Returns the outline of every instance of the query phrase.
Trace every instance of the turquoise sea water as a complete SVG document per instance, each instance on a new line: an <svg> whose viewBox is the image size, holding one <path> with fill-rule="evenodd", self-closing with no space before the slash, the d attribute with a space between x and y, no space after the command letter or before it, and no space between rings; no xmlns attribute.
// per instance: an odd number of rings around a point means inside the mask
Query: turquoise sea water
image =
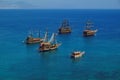
<svg viewBox="0 0 120 80"><path fill-rule="evenodd" d="M0 10L0 80L120 80L120 10ZM29 45L27 45L21 42L26 38L27 34L28 36L28 31L32 29L34 31L34 35L35 35L39 28L41 32L41 36L43 36L47 27L48 31L51 36L52 32L57 32L57 31L63 20L64 19L68 19L70 23L72 29L72 33L67 35L59 35L57 36L57 40L63 44L57 49L57 50L49 52L43 53L38 52L38 50L39 44ZM89 19L94 22L95 28L99 29L95 37L83 37L82 34L83 29L84 31L85 22ZM74 60L70 58L70 53L75 50L82 50L86 51L86 54L80 59Z"/></svg>

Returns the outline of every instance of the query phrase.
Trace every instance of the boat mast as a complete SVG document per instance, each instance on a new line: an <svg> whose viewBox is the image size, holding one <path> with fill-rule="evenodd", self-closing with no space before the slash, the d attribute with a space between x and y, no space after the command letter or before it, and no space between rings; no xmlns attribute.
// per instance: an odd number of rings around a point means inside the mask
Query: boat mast
<svg viewBox="0 0 120 80"><path fill-rule="evenodd" d="M29 36L32 37L33 36L33 32L31 31L29 31Z"/></svg>
<svg viewBox="0 0 120 80"><path fill-rule="evenodd" d="M48 42L48 31L46 31L45 36L43 41L46 42Z"/></svg>
<svg viewBox="0 0 120 80"><path fill-rule="evenodd" d="M38 32L38 36L40 39L40 29Z"/></svg>
<svg viewBox="0 0 120 80"><path fill-rule="evenodd" d="M69 25L67 20L64 20L62 24L62 27L68 27Z"/></svg>
<svg viewBox="0 0 120 80"><path fill-rule="evenodd" d="M56 35L58 35L54 33L54 36L53 43L57 44Z"/></svg>
<svg viewBox="0 0 120 80"><path fill-rule="evenodd" d="M86 24L86 30L90 30L91 28L92 26L93 28L93 24L89 19Z"/></svg>
<svg viewBox="0 0 120 80"><path fill-rule="evenodd" d="M54 39L54 43L57 44L56 35L58 34L55 34Z"/></svg>

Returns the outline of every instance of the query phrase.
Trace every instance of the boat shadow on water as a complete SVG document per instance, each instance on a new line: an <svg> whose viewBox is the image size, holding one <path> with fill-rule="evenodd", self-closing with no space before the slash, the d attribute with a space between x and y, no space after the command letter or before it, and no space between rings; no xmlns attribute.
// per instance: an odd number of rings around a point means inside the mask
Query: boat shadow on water
<svg viewBox="0 0 120 80"><path fill-rule="evenodd" d="M91 36L89 37L83 37L82 39L84 43L88 45L89 44L91 44L92 45L96 39L96 37L95 36Z"/></svg>
<svg viewBox="0 0 120 80"><path fill-rule="evenodd" d="M40 52L42 51L38 51L39 53L44 54L52 53L56 53L57 49L53 49L55 50L44 51Z"/></svg>
<svg viewBox="0 0 120 80"><path fill-rule="evenodd" d="M35 43L37 44L31 44L25 45L26 49L28 50L33 49L37 49L35 48L39 46L39 44Z"/></svg>
<svg viewBox="0 0 120 80"><path fill-rule="evenodd" d="M44 57L50 56L50 55L58 53L57 52L56 53L57 49L54 50L41 52L39 50L38 53L39 54Z"/></svg>
<svg viewBox="0 0 120 80"><path fill-rule="evenodd" d="M77 63L81 61L83 59L81 58L71 58L72 63Z"/></svg>

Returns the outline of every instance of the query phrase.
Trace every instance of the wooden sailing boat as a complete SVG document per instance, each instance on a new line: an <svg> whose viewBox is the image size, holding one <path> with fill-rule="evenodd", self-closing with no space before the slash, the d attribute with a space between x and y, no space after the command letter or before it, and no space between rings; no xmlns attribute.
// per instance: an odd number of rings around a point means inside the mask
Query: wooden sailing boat
<svg viewBox="0 0 120 80"><path fill-rule="evenodd" d="M71 56L71 58L77 58L82 57L85 53L85 51L74 51Z"/></svg>
<svg viewBox="0 0 120 80"><path fill-rule="evenodd" d="M39 51L43 52L48 51L54 50L58 48L61 44L59 43L57 43L56 39L56 35L57 34L53 33L49 41L48 40L48 33L46 31L45 36L45 37L42 43L40 43Z"/></svg>
<svg viewBox="0 0 120 80"><path fill-rule="evenodd" d="M88 22L87 20L86 27L86 28L83 32L83 36L87 37L88 36L94 36L96 34L97 30L98 29L94 30L90 29L93 27L93 23L89 20Z"/></svg>
<svg viewBox="0 0 120 80"><path fill-rule="evenodd" d="M69 24L68 21L69 20L64 20L60 28L59 29L59 34L62 34L71 33L71 29Z"/></svg>
<svg viewBox="0 0 120 80"><path fill-rule="evenodd" d="M30 33L27 37L25 41L26 44L30 44L39 43L43 41L44 40L40 38L40 31L39 33L39 37L35 38L34 39L33 35L31 31Z"/></svg>

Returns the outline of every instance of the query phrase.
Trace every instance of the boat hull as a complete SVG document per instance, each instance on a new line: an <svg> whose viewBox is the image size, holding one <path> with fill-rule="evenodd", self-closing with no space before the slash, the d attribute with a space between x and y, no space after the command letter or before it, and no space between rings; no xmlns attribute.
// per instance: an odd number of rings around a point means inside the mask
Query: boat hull
<svg viewBox="0 0 120 80"><path fill-rule="evenodd" d="M81 52L76 55L74 55L74 52L71 56L71 58L78 58L82 57L85 53L84 51L82 52Z"/></svg>
<svg viewBox="0 0 120 80"><path fill-rule="evenodd" d="M96 34L97 30L86 30L83 32L83 36L87 37L90 36L94 36Z"/></svg>
<svg viewBox="0 0 120 80"><path fill-rule="evenodd" d="M51 51L56 49L62 44L54 44L56 45L51 45L47 47L40 47L39 50L41 52Z"/></svg>
<svg viewBox="0 0 120 80"><path fill-rule="evenodd" d="M26 44L32 44L41 43L41 41L34 41L30 42L26 42Z"/></svg>
<svg viewBox="0 0 120 80"><path fill-rule="evenodd" d="M30 44L41 43L43 40L39 38L27 38L25 42L27 43L25 44Z"/></svg>
<svg viewBox="0 0 120 80"><path fill-rule="evenodd" d="M59 29L59 34L67 34L71 33L71 30L70 29L66 30L67 29L63 30L65 29Z"/></svg>

